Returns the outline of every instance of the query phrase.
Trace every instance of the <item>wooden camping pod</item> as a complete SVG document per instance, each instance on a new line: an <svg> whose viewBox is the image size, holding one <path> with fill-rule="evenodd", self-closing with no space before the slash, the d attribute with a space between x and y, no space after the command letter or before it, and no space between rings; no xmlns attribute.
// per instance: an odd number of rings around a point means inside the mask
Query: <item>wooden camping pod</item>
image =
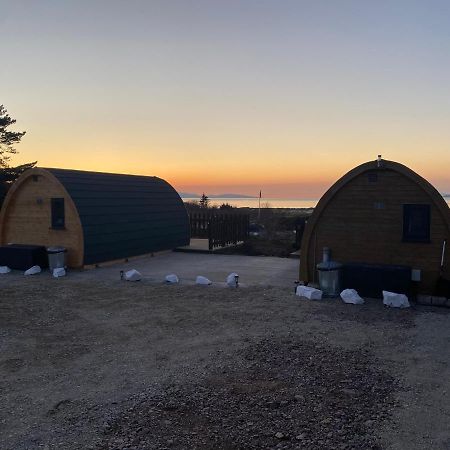
<svg viewBox="0 0 450 450"><path fill-rule="evenodd" d="M59 169L33 168L22 174L10 189L5 199L0 215L0 244L4 245L8 243L41 245L48 246L59 245L67 248L67 263L69 267L77 267L165 250L189 244L189 219L183 203L176 191L165 180L155 177L127 175ZM55 200L59 201L63 211L62 226L55 226L54 220L53 205Z"/></svg>
<svg viewBox="0 0 450 450"><path fill-rule="evenodd" d="M325 246L331 249L333 260L345 263L360 263L398 265L407 265L414 269L419 269L421 274L420 292L432 292L441 273L441 264L443 241L448 241L450 234L450 209L438 191L427 181L406 166L392 161L380 160L365 163L355 168L342 177L323 195L308 222L302 239L300 269L300 279L308 282L317 281L316 265L322 260L322 250ZM405 205L429 205L429 239L416 241L405 239L404 232ZM444 257L443 275L448 277L450 273L448 250Z"/></svg>

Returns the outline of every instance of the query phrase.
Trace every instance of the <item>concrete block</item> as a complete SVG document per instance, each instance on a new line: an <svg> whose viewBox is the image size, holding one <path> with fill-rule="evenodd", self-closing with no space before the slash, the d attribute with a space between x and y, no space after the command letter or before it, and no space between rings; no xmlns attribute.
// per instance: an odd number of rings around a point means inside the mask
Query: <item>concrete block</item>
<svg viewBox="0 0 450 450"><path fill-rule="evenodd" d="M296 295L302 297L304 297L311 300L321 300L323 295L322 291L311 287L305 286L301 286L301 285L297 287L296 291Z"/></svg>

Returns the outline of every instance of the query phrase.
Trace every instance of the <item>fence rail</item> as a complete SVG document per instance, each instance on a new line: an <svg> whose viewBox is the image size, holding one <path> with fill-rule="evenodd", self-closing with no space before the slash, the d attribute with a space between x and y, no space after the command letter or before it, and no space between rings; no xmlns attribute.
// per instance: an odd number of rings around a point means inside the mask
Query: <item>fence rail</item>
<svg viewBox="0 0 450 450"><path fill-rule="evenodd" d="M249 228L249 215L240 214L212 213L190 213L190 220L191 237L208 239L209 243L209 250L219 247L224 247L228 245L235 245L239 242L243 241L248 238Z"/></svg>

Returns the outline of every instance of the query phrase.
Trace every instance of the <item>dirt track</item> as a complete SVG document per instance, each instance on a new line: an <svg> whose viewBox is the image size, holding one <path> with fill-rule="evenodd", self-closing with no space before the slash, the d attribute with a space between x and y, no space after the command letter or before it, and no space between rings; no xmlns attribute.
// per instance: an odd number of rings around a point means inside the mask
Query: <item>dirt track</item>
<svg viewBox="0 0 450 450"><path fill-rule="evenodd" d="M35 278L0 277L1 405L1 449L56 449L253 448L450 448L450 390L450 316L447 310L416 308L404 311L384 309L379 301L370 301L362 307L345 305L337 301L310 302L294 296L292 290L259 287L234 290L220 287L172 286L114 281L99 283L80 276L57 280L42 275Z"/></svg>

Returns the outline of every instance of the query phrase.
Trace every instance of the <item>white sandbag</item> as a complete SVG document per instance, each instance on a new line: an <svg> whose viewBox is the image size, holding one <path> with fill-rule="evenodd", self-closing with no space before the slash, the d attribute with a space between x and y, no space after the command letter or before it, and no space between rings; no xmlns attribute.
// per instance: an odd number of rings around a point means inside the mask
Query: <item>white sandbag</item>
<svg viewBox="0 0 450 450"><path fill-rule="evenodd" d="M358 305L360 304L364 304L364 300L360 297L357 291L353 289L345 289L340 293L341 298L345 303Z"/></svg>
<svg viewBox="0 0 450 450"><path fill-rule="evenodd" d="M24 272L24 274L25 276L37 274L41 272L41 267L37 265L36 265L34 266L33 266Z"/></svg>
<svg viewBox="0 0 450 450"><path fill-rule="evenodd" d="M170 275L166 275L165 280L168 283L179 283L179 279L177 275L175 274L168 274Z"/></svg>
<svg viewBox="0 0 450 450"><path fill-rule="evenodd" d="M297 287L296 291L296 295L312 300L321 300L323 294L321 290L306 286L301 285Z"/></svg>
<svg viewBox="0 0 450 450"><path fill-rule="evenodd" d="M403 294L400 294L387 291L382 291L383 297L383 304L390 307L402 308L406 308L410 307L410 305L407 296Z"/></svg>
<svg viewBox="0 0 450 450"><path fill-rule="evenodd" d="M213 283L208 278L201 276L197 276L196 279L196 284L205 285L210 285Z"/></svg>
<svg viewBox="0 0 450 450"><path fill-rule="evenodd" d="M57 278L60 277L66 276L66 272L64 268L57 268L53 269L53 277Z"/></svg>
<svg viewBox="0 0 450 450"><path fill-rule="evenodd" d="M230 287L237 287L238 285L238 274L233 272L228 275L226 279L226 284Z"/></svg>
<svg viewBox="0 0 450 450"><path fill-rule="evenodd" d="M124 277L126 281L139 281L143 278L142 277L141 273L134 269L133 269L126 272Z"/></svg>
<svg viewBox="0 0 450 450"><path fill-rule="evenodd" d="M0 274L6 274L12 271L11 270L9 267L5 266L0 266Z"/></svg>

